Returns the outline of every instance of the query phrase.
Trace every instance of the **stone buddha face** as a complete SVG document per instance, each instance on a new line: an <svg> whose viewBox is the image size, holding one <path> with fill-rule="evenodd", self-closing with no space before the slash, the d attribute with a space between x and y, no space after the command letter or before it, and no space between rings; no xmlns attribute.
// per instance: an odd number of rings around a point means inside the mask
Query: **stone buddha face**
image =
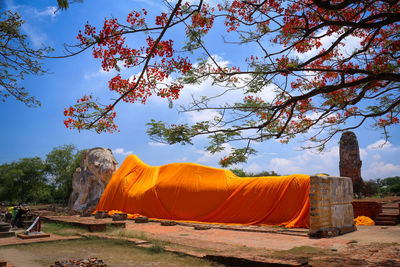
<svg viewBox="0 0 400 267"><path fill-rule="evenodd" d="M100 179L102 183L106 185L109 181L113 173L116 171L118 163L110 149L102 148L93 148L86 152L85 159L85 167L89 169L90 172Z"/></svg>

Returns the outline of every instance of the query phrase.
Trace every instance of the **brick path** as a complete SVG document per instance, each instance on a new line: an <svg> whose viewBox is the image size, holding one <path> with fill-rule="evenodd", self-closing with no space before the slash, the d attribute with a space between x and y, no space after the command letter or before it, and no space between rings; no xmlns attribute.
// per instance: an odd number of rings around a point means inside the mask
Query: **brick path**
<svg viewBox="0 0 400 267"><path fill-rule="evenodd" d="M16 236L12 237L2 238L0 240L0 247L5 246L14 245L27 244L32 243L51 242L57 241L68 240L80 239L82 237L80 236L70 236L68 237L64 236L60 236L52 234L51 233L50 237L45 237L33 239L23 239L19 238Z"/></svg>

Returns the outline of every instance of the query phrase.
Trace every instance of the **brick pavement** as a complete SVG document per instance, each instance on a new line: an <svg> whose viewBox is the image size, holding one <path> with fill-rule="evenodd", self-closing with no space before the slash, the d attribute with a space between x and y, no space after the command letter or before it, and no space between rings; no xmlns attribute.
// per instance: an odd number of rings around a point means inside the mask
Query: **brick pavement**
<svg viewBox="0 0 400 267"><path fill-rule="evenodd" d="M80 236L59 236L51 233L50 237L44 237L33 239L23 239L19 238L16 236L11 237L3 238L0 239L0 247L4 246L15 245L26 244L33 243L50 242L68 240L72 240L79 239L82 237Z"/></svg>

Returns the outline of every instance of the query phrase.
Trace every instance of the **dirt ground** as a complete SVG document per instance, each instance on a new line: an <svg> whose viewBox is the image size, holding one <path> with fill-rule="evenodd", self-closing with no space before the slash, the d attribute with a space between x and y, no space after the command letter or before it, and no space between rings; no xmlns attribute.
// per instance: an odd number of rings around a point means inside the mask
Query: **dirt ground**
<svg viewBox="0 0 400 267"><path fill-rule="evenodd" d="M45 243L3 247L0 248L0 258L7 260L9 264L13 264L16 267L38 267L49 266L57 261L64 261L70 259L86 259L94 257L102 260L106 263L108 267L118 266L119 267L124 266L128 267L132 266L217 266L206 260L163 252L159 252L149 249L138 248L124 241L97 239L88 239L86 240L79 240Z"/></svg>
<svg viewBox="0 0 400 267"><path fill-rule="evenodd" d="M142 232L151 237L166 241L208 250L224 255L233 255L244 258L259 257L268 257L290 259L307 260L312 266L348 266L352 265L359 266L400 266L400 226L359 226L357 231L333 238L310 239L306 236L302 236L272 233L265 233L234 231L216 229L202 230L196 230L192 228L179 225L175 226L163 227L156 223L141 224L127 223L127 230Z"/></svg>
<svg viewBox="0 0 400 267"><path fill-rule="evenodd" d="M327 238L313 239L303 235L296 235L269 233L240 231L233 231L217 229L201 230L195 230L191 227L182 226L178 225L174 226L162 226L158 223L153 222L144 224L129 222L126 226L127 230L137 231L145 233L151 237L173 242L177 242L191 244L195 243L198 244L202 243L205 246L211 246L216 250L215 244L243 246L254 248L277 250L286 250L301 246L306 246L322 248L336 249L340 251L347 249L349 243L356 243L359 245L368 245L372 243L400 243L400 226L358 226L358 231L332 238Z"/></svg>
<svg viewBox="0 0 400 267"><path fill-rule="evenodd" d="M233 227L229 230L203 226L202 230L197 230L191 225L162 226L160 222L138 223L128 219L125 229L108 227L106 232L91 233L81 229L60 229L55 233L65 235L83 234L87 236L94 235L105 238L143 240L150 244L139 249L152 247L155 242L167 250L202 258L206 258L223 256L251 260L264 263L276 261L294 265L308 262L312 266L400 266L400 225L394 226L359 226L357 231L333 238L310 239L306 234L306 229L286 231L280 228L272 227ZM64 241L44 244L16 246L10 247L0 247L0 258L9 256L10 260L21 260L25 258L32 259L36 263L38 259L49 257L46 250L67 242L83 242L81 241ZM61 251L61 254L53 253L57 256L80 255L80 250L74 252L60 246L57 251ZM85 254L101 255L106 251L95 246L87 247ZM141 266L151 266L154 261L160 266L164 265L156 259L144 258ZM103 219L97 220L92 217L87 217L80 220L87 222L93 221L110 223L112 219ZM168 266L186 266L185 262L179 262L171 258L167 263L176 264ZM27 249L29 246L36 247L43 246L40 252ZM132 257L127 254L127 262L137 257L132 251ZM206 261L193 265L200 266L205 266L210 263ZM97 239L98 244L110 242L104 239ZM18 266L38 266L36 265L14 264ZM112 266L113 256L107 266ZM49 231L54 231L55 228L48 227ZM80 246L73 246L75 250ZM118 266L131 266L122 264ZM127 248L123 244L121 248ZM124 258L126 256L113 258Z"/></svg>

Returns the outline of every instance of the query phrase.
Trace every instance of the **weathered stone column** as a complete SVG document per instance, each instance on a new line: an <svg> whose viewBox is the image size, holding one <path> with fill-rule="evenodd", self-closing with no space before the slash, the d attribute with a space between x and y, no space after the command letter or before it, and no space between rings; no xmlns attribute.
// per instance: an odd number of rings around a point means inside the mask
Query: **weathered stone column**
<svg viewBox="0 0 400 267"><path fill-rule="evenodd" d="M353 197L352 182L350 178L344 177L320 176L310 176L310 183L310 237L331 237L357 230L353 224L353 208L352 203Z"/></svg>
<svg viewBox="0 0 400 267"><path fill-rule="evenodd" d="M340 140L340 160L339 164L340 174L341 177L349 177L352 179L353 187L353 192L358 195L363 191L364 184L363 180L361 176L361 170L362 162L360 159L359 147L356 135L353 132L349 131L343 133Z"/></svg>

